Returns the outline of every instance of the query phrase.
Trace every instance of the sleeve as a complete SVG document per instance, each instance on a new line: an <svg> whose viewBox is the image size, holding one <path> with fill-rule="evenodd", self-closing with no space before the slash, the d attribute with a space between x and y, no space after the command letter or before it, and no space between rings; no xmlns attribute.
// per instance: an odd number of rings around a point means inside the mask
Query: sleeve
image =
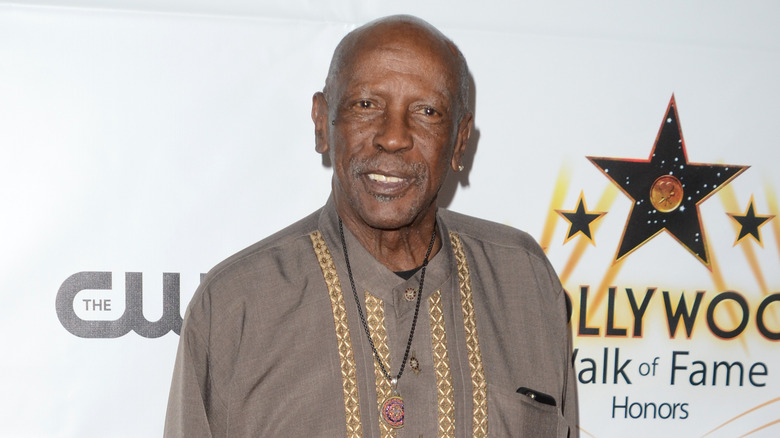
<svg viewBox="0 0 780 438"><path fill-rule="evenodd" d="M561 408L561 412L568 427L567 438L580 438L577 380L573 357L573 332L570 317L572 305L556 273L549 260L545 257L546 264L552 288L557 291L556 310L558 317L554 319L558 328L555 332L559 334L558 344L565 349L560 357L565 361L562 368L566 371L562 377L564 379Z"/></svg>
<svg viewBox="0 0 780 438"><path fill-rule="evenodd" d="M164 438L185 438L212 437L211 427L208 414L208 389L209 367L208 348L194 327L191 315L187 315L181 331L168 402L164 428Z"/></svg>
<svg viewBox="0 0 780 438"><path fill-rule="evenodd" d="M579 438L579 420L578 397L576 374L573 361L572 352L573 344L571 323L567 324L567 346L568 356L567 371L564 399L562 411L568 425L569 430L568 434L568 438Z"/></svg>

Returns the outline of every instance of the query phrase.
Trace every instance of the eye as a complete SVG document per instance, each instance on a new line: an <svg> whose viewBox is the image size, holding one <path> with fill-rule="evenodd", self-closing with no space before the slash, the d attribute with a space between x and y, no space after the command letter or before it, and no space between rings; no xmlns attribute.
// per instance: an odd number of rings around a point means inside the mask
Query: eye
<svg viewBox="0 0 780 438"><path fill-rule="evenodd" d="M373 98L372 96L354 96L344 102L343 105L344 114L357 118L354 120L368 120L377 117L382 114L384 104L382 100Z"/></svg>
<svg viewBox="0 0 780 438"><path fill-rule="evenodd" d="M422 106L416 111L420 114L431 117L439 115L439 113L435 108L428 106Z"/></svg>

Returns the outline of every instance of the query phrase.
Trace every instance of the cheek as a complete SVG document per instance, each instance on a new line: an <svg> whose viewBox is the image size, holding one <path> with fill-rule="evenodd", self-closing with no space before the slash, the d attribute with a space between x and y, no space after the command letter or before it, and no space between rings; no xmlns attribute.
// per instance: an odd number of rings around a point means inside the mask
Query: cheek
<svg viewBox="0 0 780 438"><path fill-rule="evenodd" d="M367 145L371 144L370 134L371 130L364 126L351 126L336 130L333 136L333 145L332 149L336 151L336 156L350 156L359 152Z"/></svg>
<svg viewBox="0 0 780 438"><path fill-rule="evenodd" d="M442 133L440 137L435 137L432 141L428 142L428 147L425 148L425 159L430 165L430 167L437 169L443 169L448 167L453 155L453 147L451 144L451 138L444 133Z"/></svg>

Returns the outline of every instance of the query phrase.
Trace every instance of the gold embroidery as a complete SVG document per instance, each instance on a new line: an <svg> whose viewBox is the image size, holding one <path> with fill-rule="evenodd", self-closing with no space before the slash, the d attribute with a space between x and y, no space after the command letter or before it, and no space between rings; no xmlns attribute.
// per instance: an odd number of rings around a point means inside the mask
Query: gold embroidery
<svg viewBox="0 0 780 438"><path fill-rule="evenodd" d="M347 436L351 438L360 438L362 434L356 371L356 367L347 318L345 304L339 279L331 255L319 230L310 234L311 241L326 282L331 303L338 344L342 377Z"/></svg>
<svg viewBox="0 0 780 438"><path fill-rule="evenodd" d="M454 233L450 233L450 237L457 263L457 267L460 286L462 314L463 312L468 358L471 371L473 394L473 437L486 437L488 428L487 389L485 376L479 344L469 270L465 254L459 236Z"/></svg>
<svg viewBox="0 0 780 438"><path fill-rule="evenodd" d="M387 334L385 326L385 320L383 302L382 300L373 296L367 291L365 292L366 308L366 320L371 334L371 338L379 356L387 369L389 370L390 362L390 354L387 342ZM378 362L374 360L378 409L379 414L382 404L392 393L392 389L390 384L381 369ZM380 419L379 424L382 438L396 437L396 429L391 428L386 422Z"/></svg>
<svg viewBox="0 0 780 438"><path fill-rule="evenodd" d="M441 290L437 291L429 297L429 307L433 357L438 399L438 423L439 437L455 437L454 401L453 385L447 348L447 341L442 309Z"/></svg>

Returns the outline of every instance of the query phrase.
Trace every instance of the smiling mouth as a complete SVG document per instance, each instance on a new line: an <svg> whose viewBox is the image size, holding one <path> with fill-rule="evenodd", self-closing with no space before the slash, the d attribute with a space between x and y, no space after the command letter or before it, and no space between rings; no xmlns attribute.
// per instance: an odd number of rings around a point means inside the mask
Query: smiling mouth
<svg viewBox="0 0 780 438"><path fill-rule="evenodd" d="M373 173L366 174L370 180L373 181L385 183L399 183L404 182L404 178Z"/></svg>
<svg viewBox="0 0 780 438"><path fill-rule="evenodd" d="M381 202L388 202L408 195L409 191L421 188L426 180L426 169L423 163L404 163L397 157L380 157L362 160L354 158L350 161L351 175L355 182L359 182L360 188L359 190ZM395 161L387 161L391 159Z"/></svg>
<svg viewBox="0 0 780 438"><path fill-rule="evenodd" d="M380 201L387 202L402 196L407 192L413 180L407 177L395 176L379 173L370 172L363 174L367 192Z"/></svg>

